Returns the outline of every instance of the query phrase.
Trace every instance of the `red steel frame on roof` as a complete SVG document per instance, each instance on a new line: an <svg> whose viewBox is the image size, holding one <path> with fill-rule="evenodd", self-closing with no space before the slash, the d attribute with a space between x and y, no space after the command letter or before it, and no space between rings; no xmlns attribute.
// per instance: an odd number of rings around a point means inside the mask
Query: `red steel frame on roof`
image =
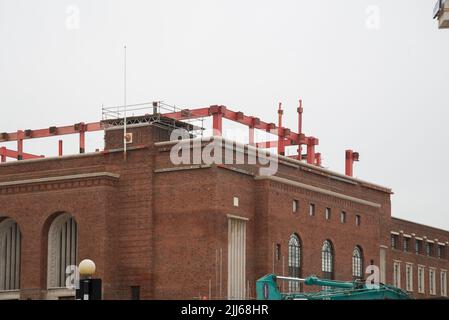
<svg viewBox="0 0 449 320"><path fill-rule="evenodd" d="M303 159L302 150L302 145L306 146L307 153L305 156L307 163L321 166L321 154L315 152L315 146L319 144L319 140L312 136L306 136L302 131L302 117L303 111L302 100L299 100L299 105L297 109L298 117L298 134L282 125L283 112L281 103L279 103L278 114L278 125L262 121L257 117L245 115L243 112L235 112L222 105L213 105L208 107L193 109L185 109L175 112L163 113L164 116L177 120L185 120L209 117L213 118L213 123L214 135L221 135L223 130L223 119L225 119L245 125L249 128L249 144L261 148L277 148L279 154L284 155L286 146L297 146L298 155L292 157L301 160ZM29 139L41 138L73 134L79 134L79 147L80 153L85 153L85 133L103 130L101 122L84 123L82 122L73 125L58 127L55 126L43 129L33 130L18 130L17 132L5 133L0 133L0 143L4 142L17 141L17 151L11 150L4 147L0 148L0 156L3 163L7 157L23 160L44 157L23 152L23 141ZM255 130L258 129L278 136L277 141L255 142ZM358 153L350 153L354 156L349 156L346 165L346 173L352 176L352 168L353 162L357 160ZM58 140L58 155L62 156L63 151L62 140Z"/></svg>

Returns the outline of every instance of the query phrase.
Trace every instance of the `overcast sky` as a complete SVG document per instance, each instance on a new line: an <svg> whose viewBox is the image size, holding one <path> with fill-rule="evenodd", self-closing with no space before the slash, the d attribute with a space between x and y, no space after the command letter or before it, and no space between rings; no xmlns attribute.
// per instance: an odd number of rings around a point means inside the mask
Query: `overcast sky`
<svg viewBox="0 0 449 320"><path fill-rule="evenodd" d="M54 125L68 125L82 121L98 121L101 117L101 105L117 105L123 102L123 43L128 46L128 103L135 103L159 100L182 107L192 108L218 104L273 122L277 119L276 108L279 101L284 103L286 125L296 131L296 110L298 97L304 100L304 132L321 139L317 151L321 152L324 166L339 172L344 172L344 149L351 148L360 152L360 162L355 164L355 176L393 188L392 204L394 216L442 228L449 229L448 189L449 173L448 127L449 111L449 30L438 30L432 11L436 0L252 1L167 1L57 0L47 1L0 0L0 132L44 128ZM25 152L53 155L57 152L56 140L25 142ZM103 146L101 132L88 135L87 152ZM64 137L66 153L77 152L77 136Z"/></svg>

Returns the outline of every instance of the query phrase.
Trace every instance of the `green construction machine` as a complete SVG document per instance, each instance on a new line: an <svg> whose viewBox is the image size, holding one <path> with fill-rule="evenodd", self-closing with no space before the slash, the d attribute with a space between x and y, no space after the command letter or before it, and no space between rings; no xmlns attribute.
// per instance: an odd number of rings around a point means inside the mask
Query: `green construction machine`
<svg viewBox="0 0 449 320"><path fill-rule="evenodd" d="M398 288L383 284L369 284L363 281L358 280L350 281L341 281L320 279L314 275L304 279L298 278L277 276L273 274L269 274L259 279L256 283L256 292L258 300L363 300L396 299L396 300L413 299L408 293ZM281 280L291 282L298 282L303 283L308 286L322 286L321 290L316 292L296 293L281 293L276 280Z"/></svg>

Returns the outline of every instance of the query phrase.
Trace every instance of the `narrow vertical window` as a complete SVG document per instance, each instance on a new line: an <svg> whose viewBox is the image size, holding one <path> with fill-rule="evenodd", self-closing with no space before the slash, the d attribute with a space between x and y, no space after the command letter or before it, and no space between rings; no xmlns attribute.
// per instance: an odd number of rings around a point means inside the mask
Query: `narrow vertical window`
<svg viewBox="0 0 449 320"><path fill-rule="evenodd" d="M400 262L394 262L393 267L393 285L398 288L402 287L401 286L401 275L400 266Z"/></svg>
<svg viewBox="0 0 449 320"><path fill-rule="evenodd" d="M334 253L332 244L329 240L325 240L322 246L322 266L323 278L326 279L333 279L334 275L333 273Z"/></svg>
<svg viewBox="0 0 449 320"><path fill-rule="evenodd" d="M8 218L0 221L0 291L20 290L20 279L21 245L21 234L18 225L14 220Z"/></svg>
<svg viewBox="0 0 449 320"><path fill-rule="evenodd" d="M440 276L440 280L441 296L446 297L447 297L447 271L441 271Z"/></svg>
<svg viewBox="0 0 449 320"><path fill-rule="evenodd" d="M325 211L325 218L326 220L330 220L331 218L331 210L330 208L326 208Z"/></svg>
<svg viewBox="0 0 449 320"><path fill-rule="evenodd" d="M297 200L293 200L292 203L292 212L294 213L298 213L299 211L299 201Z"/></svg>
<svg viewBox="0 0 449 320"><path fill-rule="evenodd" d="M346 212L344 211L342 211L340 217L340 222L342 223L346 223Z"/></svg>
<svg viewBox="0 0 449 320"><path fill-rule="evenodd" d="M410 264L406 264L406 290L410 292L414 291L413 290L413 266Z"/></svg>
<svg viewBox="0 0 449 320"><path fill-rule="evenodd" d="M360 226L361 224L361 216L360 215L356 215L356 226Z"/></svg>
<svg viewBox="0 0 449 320"><path fill-rule="evenodd" d="M362 249L358 246L357 246L353 249L352 260L352 275L354 279L362 279L363 275L363 258Z"/></svg>
<svg viewBox="0 0 449 320"><path fill-rule="evenodd" d="M295 233L290 236L289 242L288 265L288 272L290 277L297 278L301 277L301 243L299 237ZM300 292L300 283L296 281L289 281L289 292Z"/></svg>
<svg viewBox="0 0 449 320"><path fill-rule="evenodd" d="M315 214L315 204L311 203L310 202L309 209L309 214L310 216L314 216Z"/></svg>
<svg viewBox="0 0 449 320"><path fill-rule="evenodd" d="M436 290L435 285L436 284L435 277L435 269L431 268L430 270L429 268L429 292L431 295L435 295L436 294Z"/></svg>
<svg viewBox="0 0 449 320"><path fill-rule="evenodd" d="M398 249L398 235L394 234L391 234L391 247L394 249Z"/></svg>
<svg viewBox="0 0 449 320"><path fill-rule="evenodd" d="M444 259L445 257L445 247L444 245L440 245L439 243L438 248L438 250L437 255L439 259Z"/></svg>
<svg viewBox="0 0 449 320"><path fill-rule="evenodd" d="M66 272L68 267L77 265L77 253L78 249L77 240L77 224L74 218L70 215L66 213L62 213L52 223L49 230L48 239L48 251L47 274L48 288L65 288L67 276Z"/></svg>
<svg viewBox="0 0 449 320"><path fill-rule="evenodd" d="M417 254L421 254L422 252L422 241L417 239L415 239L415 253Z"/></svg>
<svg viewBox="0 0 449 320"><path fill-rule="evenodd" d="M404 237L403 240L403 250L404 252L408 252L409 251L409 247L410 239L406 237Z"/></svg>
<svg viewBox="0 0 449 320"><path fill-rule="evenodd" d="M424 292L425 294L425 289L424 272L424 267L420 266L418 266L418 292L423 294Z"/></svg>

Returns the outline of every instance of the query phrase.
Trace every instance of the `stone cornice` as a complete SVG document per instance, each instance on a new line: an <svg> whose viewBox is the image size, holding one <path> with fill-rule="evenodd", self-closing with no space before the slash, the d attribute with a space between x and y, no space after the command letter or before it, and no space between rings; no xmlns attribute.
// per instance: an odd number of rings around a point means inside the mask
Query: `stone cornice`
<svg viewBox="0 0 449 320"><path fill-rule="evenodd" d="M351 203L355 203L367 206L376 208L380 208L381 206L380 204L346 195L329 190L305 184L284 178L279 177L275 176L257 176L253 179L258 180L268 180L272 182L277 183L281 186L284 185L294 187L312 192L314 192L325 196L329 196L333 198L337 198L341 200L346 201L350 204Z"/></svg>
<svg viewBox="0 0 449 320"><path fill-rule="evenodd" d="M96 173L76 174L72 175L56 176L47 177L23 180L16 180L4 182L0 182L0 194L47 191L83 187L99 186L101 185L112 186L119 179L120 175L118 174L107 172L94 172Z"/></svg>

